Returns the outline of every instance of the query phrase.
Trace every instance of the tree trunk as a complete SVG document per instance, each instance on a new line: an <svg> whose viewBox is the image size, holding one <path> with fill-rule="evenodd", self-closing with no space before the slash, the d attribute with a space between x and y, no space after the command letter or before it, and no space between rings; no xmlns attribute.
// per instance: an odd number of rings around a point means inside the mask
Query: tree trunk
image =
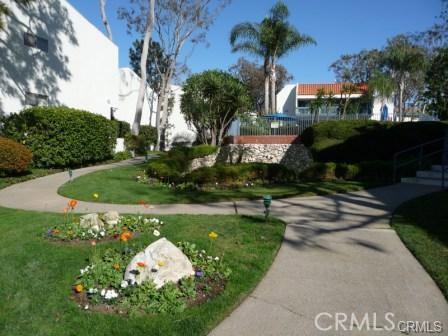
<svg viewBox="0 0 448 336"><path fill-rule="evenodd" d="M152 126L153 109L154 107L154 99L155 93L153 89L151 89L151 95L149 109L150 107L149 121L149 125Z"/></svg>
<svg viewBox="0 0 448 336"><path fill-rule="evenodd" d="M158 96L157 106L156 115L156 128L157 138L155 150L158 151L160 150L160 143L161 135L160 122L161 112L163 100L163 95L165 84L165 79L162 75L161 89L160 92Z"/></svg>
<svg viewBox="0 0 448 336"><path fill-rule="evenodd" d="M112 35L111 28L107 19L106 10L105 11L106 4L106 0L99 0L100 10L101 18L106 30L106 31L107 36L111 42L113 40Z"/></svg>
<svg viewBox="0 0 448 336"><path fill-rule="evenodd" d="M403 97L404 85L404 81L402 80L400 81L399 90L399 121L402 122L404 118L403 117Z"/></svg>
<svg viewBox="0 0 448 336"><path fill-rule="evenodd" d="M276 105L276 66L274 62L271 66L271 73L270 77L271 87L271 102L270 100L271 106L271 113L275 113L277 112Z"/></svg>
<svg viewBox="0 0 448 336"><path fill-rule="evenodd" d="M160 150L165 150L166 148L166 130L168 121L169 107L169 99L171 94L170 89L169 79L166 81L166 85L163 100L163 107L160 126L161 130L160 146Z"/></svg>
<svg viewBox="0 0 448 336"><path fill-rule="evenodd" d="M265 75L264 82L264 113L265 115L269 114L269 93L270 83L269 62L270 61L266 60L264 62L264 77Z"/></svg>
<svg viewBox="0 0 448 336"><path fill-rule="evenodd" d="M132 135L138 135L139 133L140 125L142 116L142 112L144 103L147 82L146 63L147 65L148 53L149 45L154 24L154 4L155 0L149 0L149 6L145 32L140 63L141 79L136 109L134 120L132 127Z"/></svg>

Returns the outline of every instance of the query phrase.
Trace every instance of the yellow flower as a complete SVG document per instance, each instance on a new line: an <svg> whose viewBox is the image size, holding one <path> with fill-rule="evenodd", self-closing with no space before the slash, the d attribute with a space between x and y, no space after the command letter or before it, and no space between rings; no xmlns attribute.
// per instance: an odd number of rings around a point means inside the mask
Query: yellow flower
<svg viewBox="0 0 448 336"><path fill-rule="evenodd" d="M165 262L160 260L157 262L157 264L160 268L161 267L165 266Z"/></svg>
<svg viewBox="0 0 448 336"><path fill-rule="evenodd" d="M115 265L114 263L112 267L116 270L118 271L120 269L120 265L117 263L115 263Z"/></svg>
<svg viewBox="0 0 448 336"><path fill-rule="evenodd" d="M94 199L98 199L99 198L99 194L98 193L94 193L93 196Z"/></svg>
<svg viewBox="0 0 448 336"><path fill-rule="evenodd" d="M82 292L84 288L82 284L78 284L74 286L74 289L76 293L80 293Z"/></svg>
<svg viewBox="0 0 448 336"><path fill-rule="evenodd" d="M214 239L213 240L218 238L218 234L216 232L212 231L210 232L209 232L208 236L210 239Z"/></svg>

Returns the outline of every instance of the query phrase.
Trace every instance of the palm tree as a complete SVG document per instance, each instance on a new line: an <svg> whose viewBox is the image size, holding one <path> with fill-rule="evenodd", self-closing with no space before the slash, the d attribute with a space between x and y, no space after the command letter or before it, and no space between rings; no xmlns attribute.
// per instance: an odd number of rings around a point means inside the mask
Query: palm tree
<svg viewBox="0 0 448 336"><path fill-rule="evenodd" d="M232 48L232 52L243 51L263 59L263 65L265 76L265 98L264 107L265 113L276 111L275 97L276 85L276 64L278 59L284 56L293 50L307 44L315 44L315 40L308 36L300 34L297 30L286 21L289 16L289 11L286 5L282 1L278 1L271 9L268 16L260 23L253 23L247 22L236 25L232 30L230 36L230 41ZM269 104L269 86L271 89L271 104Z"/></svg>
<svg viewBox="0 0 448 336"><path fill-rule="evenodd" d="M241 51L246 52L252 55L263 59L263 66L265 79L264 84L265 88L264 111L266 115L269 111L269 71L270 67L269 60L269 53L267 47L262 40L262 28L260 24L256 23L244 22L233 27L230 36L230 43L232 47L232 52Z"/></svg>
<svg viewBox="0 0 448 336"><path fill-rule="evenodd" d="M381 103L380 112L383 111L384 106L387 100L391 98L394 92L395 86L393 79L389 76L385 74L378 72L374 72L370 78L368 87L372 94L377 94L380 99Z"/></svg>
<svg viewBox="0 0 448 336"><path fill-rule="evenodd" d="M283 1L279 1L270 9L270 15L262 21L262 42L267 45L270 61L271 98L271 111L276 113L276 66L278 59L285 56L292 51L306 45L315 45L316 41L310 36L302 34L287 21L290 14L287 6Z"/></svg>

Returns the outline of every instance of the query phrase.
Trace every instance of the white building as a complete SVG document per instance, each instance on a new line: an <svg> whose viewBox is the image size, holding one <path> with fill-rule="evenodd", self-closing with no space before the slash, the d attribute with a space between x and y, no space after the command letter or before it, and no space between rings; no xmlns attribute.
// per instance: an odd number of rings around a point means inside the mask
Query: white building
<svg viewBox="0 0 448 336"><path fill-rule="evenodd" d="M14 1L6 0L6 4L11 11L11 15L6 18L6 30L0 33L0 114L8 114L18 112L27 107L37 105L54 105L67 106L92 112L107 117L125 121L132 124L136 105L140 78L129 68L119 69L118 47L65 0L36 0L28 6L17 5ZM174 86L175 103L168 123L174 126L169 131L171 138L168 143L177 135L190 132L180 112L180 89ZM142 125L150 124L150 107L154 109L152 125L155 125L155 112L157 100L151 105L152 93L148 88L142 118Z"/></svg>
<svg viewBox="0 0 448 336"><path fill-rule="evenodd" d="M277 111L292 116L305 116L311 114L311 102L316 99L319 89L325 92L324 98L328 98L329 93L331 92L335 100L348 98L344 92L342 83L336 83L330 84L298 84L286 85L277 95ZM384 101L386 108L381 111L382 103L380 97L374 96L373 101L359 105L359 112L369 114L371 120L392 120L394 108L393 100L391 99ZM357 90L351 93L350 98L353 102L361 98L367 89L367 85L363 84L357 86ZM336 115L338 108L337 104L332 104L334 105L320 112L324 114Z"/></svg>

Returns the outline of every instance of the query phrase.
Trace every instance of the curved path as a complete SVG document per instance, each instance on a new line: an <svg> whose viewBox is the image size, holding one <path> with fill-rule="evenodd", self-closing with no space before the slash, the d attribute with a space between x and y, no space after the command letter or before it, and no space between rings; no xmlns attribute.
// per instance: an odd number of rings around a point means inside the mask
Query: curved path
<svg viewBox="0 0 448 336"><path fill-rule="evenodd" d="M438 189L419 185L400 184L382 188L344 194L275 200L272 205L272 214L288 222L283 244L271 268L252 294L247 298L212 332L212 336L245 336L368 335L401 335L400 331L373 330L375 313L377 327L392 325L383 317L390 312L389 318L397 324L401 321L442 321L444 326L443 335L448 335L448 303L433 281L402 243L388 224L391 211L404 201ZM0 206L30 210L61 212L67 203L67 199L57 194L57 188L68 180L68 173L59 173L8 187L0 191ZM208 204L155 205L148 208L136 205L120 205L80 202L76 210L80 212L99 212L113 209L123 213L149 213L166 214L183 213L206 214L261 214L263 210L262 201L239 201ZM139 159L115 164L85 168L74 171L74 177L102 169L138 163ZM360 332L350 325L351 313L360 322L365 316L369 319ZM335 317L337 313L348 315L348 320L335 329ZM325 332L315 327L315 317L321 313L328 313L317 320L321 328L332 328Z"/></svg>

